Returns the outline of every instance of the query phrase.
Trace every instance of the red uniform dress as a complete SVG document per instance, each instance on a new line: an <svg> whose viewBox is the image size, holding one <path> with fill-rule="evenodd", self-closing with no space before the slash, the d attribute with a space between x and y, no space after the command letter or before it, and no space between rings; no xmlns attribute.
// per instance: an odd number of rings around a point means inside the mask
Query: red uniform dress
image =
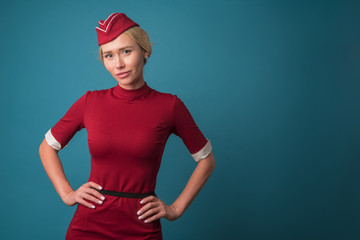
<svg viewBox="0 0 360 240"><path fill-rule="evenodd" d="M88 180L99 184L106 190L134 193L147 193L155 190L156 179L165 145L170 134L174 133L180 137L196 161L203 159L212 151L210 140L206 139L197 126L185 105L176 95L161 93L151 88L146 83L137 90L127 90L117 85L113 88L102 90L88 91L75 102L66 113L45 135L46 140L50 146L59 150L66 146L75 133L83 128L87 128L89 149L91 156L91 172ZM106 199L102 204L93 203L96 208L92 209L79 204L67 231L66 239L87 239L140 239L162 239L160 220L150 223L138 219L137 211L141 208L140 199L109 196L105 195Z"/></svg>

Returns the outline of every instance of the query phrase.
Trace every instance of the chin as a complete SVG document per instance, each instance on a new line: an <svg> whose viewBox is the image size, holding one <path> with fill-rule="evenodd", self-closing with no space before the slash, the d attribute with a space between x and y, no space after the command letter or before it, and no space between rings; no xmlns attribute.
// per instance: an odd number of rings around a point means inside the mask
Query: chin
<svg viewBox="0 0 360 240"><path fill-rule="evenodd" d="M118 79L118 83L121 85L130 86L134 86L138 83L137 82L130 79L129 80L125 79L120 79L119 81Z"/></svg>
<svg viewBox="0 0 360 240"><path fill-rule="evenodd" d="M126 85L132 84L134 82L130 79L126 79L128 78L123 79L115 78L118 82L118 83Z"/></svg>

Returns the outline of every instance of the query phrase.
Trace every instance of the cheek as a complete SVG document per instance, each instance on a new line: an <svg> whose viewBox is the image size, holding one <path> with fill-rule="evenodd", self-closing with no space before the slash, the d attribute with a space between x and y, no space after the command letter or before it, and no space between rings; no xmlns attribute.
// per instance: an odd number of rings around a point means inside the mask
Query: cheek
<svg viewBox="0 0 360 240"><path fill-rule="evenodd" d="M143 65L142 61L144 60L141 58L138 57L140 56L134 56L129 63L130 66L131 64L131 67L137 69L139 72L142 69Z"/></svg>
<svg viewBox="0 0 360 240"><path fill-rule="evenodd" d="M105 68L106 68L111 74L113 70L112 64L108 63L104 63Z"/></svg>

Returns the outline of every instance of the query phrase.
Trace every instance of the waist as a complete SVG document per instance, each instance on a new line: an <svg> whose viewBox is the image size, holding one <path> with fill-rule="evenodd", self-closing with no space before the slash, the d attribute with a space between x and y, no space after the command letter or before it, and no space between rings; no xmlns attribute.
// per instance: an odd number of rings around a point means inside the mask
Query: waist
<svg viewBox="0 0 360 240"><path fill-rule="evenodd" d="M143 193L136 193L122 192L107 190L101 189L103 190L101 190L94 188L96 190L100 193L104 195L115 196L115 197L132 198L144 198L152 195L155 196L155 192Z"/></svg>

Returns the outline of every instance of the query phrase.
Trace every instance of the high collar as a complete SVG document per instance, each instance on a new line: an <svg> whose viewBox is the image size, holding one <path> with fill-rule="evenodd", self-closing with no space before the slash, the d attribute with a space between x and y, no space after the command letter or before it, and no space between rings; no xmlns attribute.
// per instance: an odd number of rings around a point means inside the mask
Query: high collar
<svg viewBox="0 0 360 240"><path fill-rule="evenodd" d="M151 88L146 84L148 83L144 82L144 85L137 89L131 90L125 89L118 84L114 87L114 96L126 102L132 103L134 100L144 98L151 90Z"/></svg>

